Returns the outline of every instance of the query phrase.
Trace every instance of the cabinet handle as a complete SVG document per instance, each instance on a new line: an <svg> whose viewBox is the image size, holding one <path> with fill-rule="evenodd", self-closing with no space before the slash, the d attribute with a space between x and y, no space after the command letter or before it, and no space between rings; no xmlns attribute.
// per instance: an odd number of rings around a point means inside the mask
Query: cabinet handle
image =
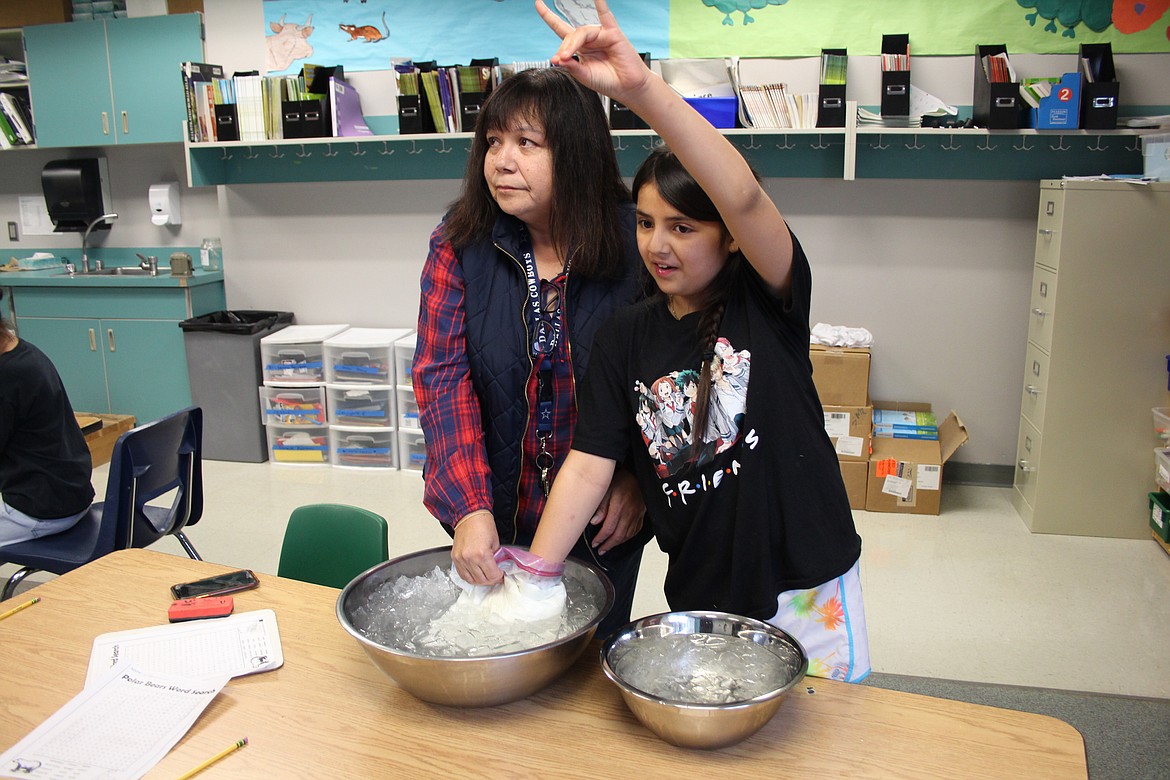
<svg viewBox="0 0 1170 780"><path fill-rule="evenodd" d="M1055 234L1055 231L1051 229L1046 229L1042 228L1038 230L1038 234L1046 236L1051 236Z"/></svg>
<svg viewBox="0 0 1170 780"><path fill-rule="evenodd" d="M1018 466L1021 471L1027 473L1034 472L1035 468L1027 461L1022 459L1018 461Z"/></svg>
<svg viewBox="0 0 1170 780"><path fill-rule="evenodd" d="M1025 388L1025 392L1034 398L1043 392L1040 389L1033 385L1027 385Z"/></svg>
<svg viewBox="0 0 1170 780"><path fill-rule="evenodd" d="M128 122L128 118L127 111L121 111L122 131L123 135L129 134Z"/></svg>
<svg viewBox="0 0 1170 780"><path fill-rule="evenodd" d="M95 328L90 328L88 329L90 348L93 353L97 351Z"/></svg>
<svg viewBox="0 0 1170 780"><path fill-rule="evenodd" d="M1048 315L1046 311L1039 308L1032 308L1031 313L1036 316L1042 318Z"/></svg>
<svg viewBox="0 0 1170 780"><path fill-rule="evenodd" d="M116 352L115 345L114 332L112 328L107 328L107 338L109 346L109 352Z"/></svg>
<svg viewBox="0 0 1170 780"><path fill-rule="evenodd" d="M102 115L102 131L104 135L109 135L110 130L109 127L109 116L108 112L103 111L101 115Z"/></svg>

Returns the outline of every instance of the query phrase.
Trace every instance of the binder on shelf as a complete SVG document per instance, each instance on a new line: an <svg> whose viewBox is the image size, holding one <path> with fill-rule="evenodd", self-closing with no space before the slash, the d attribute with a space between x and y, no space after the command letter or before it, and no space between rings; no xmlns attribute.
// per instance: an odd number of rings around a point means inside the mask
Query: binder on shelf
<svg viewBox="0 0 1170 780"><path fill-rule="evenodd" d="M1021 83L1021 94L1028 103L1030 94L1035 100L1037 105L1029 108L1030 126L1036 129L1077 129L1079 125L1080 97L1080 77L1078 73L1065 73L1060 79L1024 79Z"/></svg>
<svg viewBox="0 0 1170 780"><path fill-rule="evenodd" d="M609 122L611 129L648 129L649 125L626 106L616 101L609 100ZM651 58L649 52L642 52L640 55L645 64L649 67Z"/></svg>
<svg viewBox="0 0 1170 780"><path fill-rule="evenodd" d="M908 34L889 34L882 36L881 54L882 62L880 112L882 116L908 116L910 101L910 54Z"/></svg>
<svg viewBox="0 0 1170 780"><path fill-rule="evenodd" d="M474 131L482 105L496 84L495 74L498 67L498 58L471 59L469 66L457 66L460 112L459 129L463 132L470 132Z"/></svg>
<svg viewBox="0 0 1170 780"><path fill-rule="evenodd" d="M1002 44L977 45L975 54L972 116L976 125L990 129L1018 129L1020 125L1020 86L1007 55L1006 45Z"/></svg>
<svg viewBox="0 0 1170 780"><path fill-rule="evenodd" d="M399 134L435 133L436 129L424 92L421 73L435 70L437 66L435 60L426 62L407 62L394 65L397 72Z"/></svg>
<svg viewBox="0 0 1170 780"><path fill-rule="evenodd" d="M286 100L281 103L283 137L287 139L292 138L305 138L324 137L329 135L330 129L326 124L321 99L310 99L308 100Z"/></svg>
<svg viewBox="0 0 1170 780"><path fill-rule="evenodd" d="M1116 129L1119 103L1119 88L1110 43L1080 44L1079 58L1081 66L1081 129Z"/></svg>
<svg viewBox="0 0 1170 780"><path fill-rule="evenodd" d="M821 49L821 68L818 91L817 116L816 127L845 127L845 118L847 49Z"/></svg>
<svg viewBox="0 0 1170 780"><path fill-rule="evenodd" d="M215 141L241 141L239 131L239 119L237 106L233 103L223 103L214 105L215 125Z"/></svg>
<svg viewBox="0 0 1170 780"><path fill-rule="evenodd" d="M362 110L358 91L340 78L330 77L331 109L331 128L333 137L371 136L372 132L366 122Z"/></svg>

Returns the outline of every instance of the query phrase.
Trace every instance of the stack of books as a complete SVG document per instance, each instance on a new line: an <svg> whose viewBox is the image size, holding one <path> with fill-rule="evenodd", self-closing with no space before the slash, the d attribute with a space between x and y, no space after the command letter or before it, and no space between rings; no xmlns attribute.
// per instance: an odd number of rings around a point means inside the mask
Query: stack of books
<svg viewBox="0 0 1170 780"><path fill-rule="evenodd" d="M34 143L34 131L27 93L28 78L25 63L0 56L0 148L7 148Z"/></svg>
<svg viewBox="0 0 1170 780"><path fill-rule="evenodd" d="M30 145L35 142L31 113L24 97L5 91L0 91L0 148L10 148L14 146Z"/></svg>
<svg viewBox="0 0 1170 780"><path fill-rule="evenodd" d="M291 138L364 136L372 134L365 122L357 90L343 79L343 69L308 64L297 76L262 76L257 72L237 73L228 78L220 65L186 62L182 66L182 79L187 108L188 138L192 143L239 141L253 142Z"/></svg>
<svg viewBox="0 0 1170 780"><path fill-rule="evenodd" d="M873 437L878 438L896 438L934 440L938 440L938 423L934 413L925 411L907 411L873 408Z"/></svg>
<svg viewBox="0 0 1170 780"><path fill-rule="evenodd" d="M1052 92L1053 85L1060 83L1061 78L1057 77L1049 78L1025 78L1020 81L1019 91L1022 98L1027 105L1033 108L1039 108L1041 100L1049 96Z"/></svg>
<svg viewBox="0 0 1170 780"><path fill-rule="evenodd" d="M771 83L759 85L740 85L739 90L740 98L745 110L745 124L750 127L759 128L812 128L816 127L818 98L817 93L792 93L784 83Z"/></svg>

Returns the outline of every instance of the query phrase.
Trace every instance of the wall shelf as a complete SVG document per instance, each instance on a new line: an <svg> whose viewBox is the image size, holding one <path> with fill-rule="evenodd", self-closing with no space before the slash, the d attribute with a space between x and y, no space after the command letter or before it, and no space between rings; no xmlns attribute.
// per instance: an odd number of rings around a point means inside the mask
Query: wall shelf
<svg viewBox="0 0 1170 780"><path fill-rule="evenodd" d="M1140 130L1093 131L1079 130L1058 131L856 127L852 122L857 107L851 102L850 127L826 129L730 129L723 131L765 178L1034 180L1070 176L1141 173L1142 167ZM262 183L436 179L461 179L473 134L456 133L185 144L189 187ZM623 174L631 176L658 138L651 130L614 130L613 143Z"/></svg>

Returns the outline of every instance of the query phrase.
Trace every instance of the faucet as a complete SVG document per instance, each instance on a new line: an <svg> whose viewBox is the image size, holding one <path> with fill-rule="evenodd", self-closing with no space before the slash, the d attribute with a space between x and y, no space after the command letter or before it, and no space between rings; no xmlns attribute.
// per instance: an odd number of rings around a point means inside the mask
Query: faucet
<svg viewBox="0 0 1170 780"><path fill-rule="evenodd" d="M100 223L108 220L112 221L118 218L118 214L114 213L106 213L89 223L84 232L82 238L81 259L82 273L90 273L89 261L87 253L87 242L90 232ZM97 269L101 270L101 261L97 259Z"/></svg>

